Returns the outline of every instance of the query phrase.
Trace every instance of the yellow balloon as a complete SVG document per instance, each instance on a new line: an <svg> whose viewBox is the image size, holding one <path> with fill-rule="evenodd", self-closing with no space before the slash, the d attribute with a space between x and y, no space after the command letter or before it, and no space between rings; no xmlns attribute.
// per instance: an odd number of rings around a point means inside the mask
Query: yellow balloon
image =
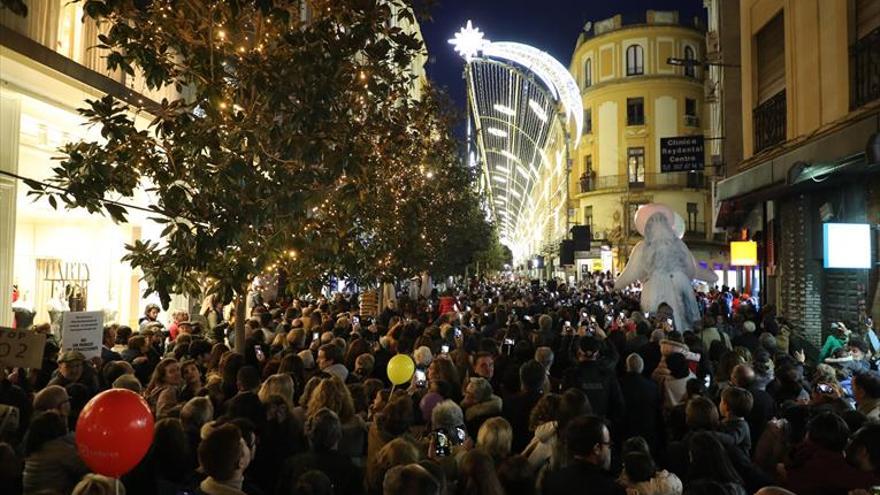
<svg viewBox="0 0 880 495"><path fill-rule="evenodd" d="M414 373L415 369L414 361L407 355L403 354L397 354L388 362L387 369L387 374L391 382L395 385L400 385L408 382Z"/></svg>

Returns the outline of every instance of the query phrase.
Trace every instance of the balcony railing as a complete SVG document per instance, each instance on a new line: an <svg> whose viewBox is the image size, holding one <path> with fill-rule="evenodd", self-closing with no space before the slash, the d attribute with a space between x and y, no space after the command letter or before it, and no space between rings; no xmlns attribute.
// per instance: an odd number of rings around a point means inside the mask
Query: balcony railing
<svg viewBox="0 0 880 495"><path fill-rule="evenodd" d="M628 175L620 175L600 176L588 181L580 180L580 192L584 193L601 190L616 189L673 188L695 188L699 189L708 187L708 181L707 174L713 172L711 168L701 172L677 172L645 174L644 181L630 181Z"/></svg>
<svg viewBox="0 0 880 495"><path fill-rule="evenodd" d="M700 236L705 234L706 230L705 226L705 222L691 222L686 226L685 236Z"/></svg>
<svg viewBox="0 0 880 495"><path fill-rule="evenodd" d="M880 27L873 31L856 42L852 48L852 68L853 72L852 83L851 108L854 109L880 98Z"/></svg>
<svg viewBox="0 0 880 495"><path fill-rule="evenodd" d="M761 104L753 110L754 144L754 149L756 153L782 142L786 140L786 91L782 90Z"/></svg>

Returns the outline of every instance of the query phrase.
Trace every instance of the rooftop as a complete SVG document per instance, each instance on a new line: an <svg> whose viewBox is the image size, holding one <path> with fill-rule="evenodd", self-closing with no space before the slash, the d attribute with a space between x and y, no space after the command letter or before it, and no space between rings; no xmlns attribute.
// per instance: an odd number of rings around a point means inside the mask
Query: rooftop
<svg viewBox="0 0 880 495"><path fill-rule="evenodd" d="M648 10L643 13L619 14L609 18L597 21L587 21L579 35L576 47L595 37L618 30L629 28L651 26L677 26L696 30L701 32L705 30L705 25L700 17L695 17L687 21L680 21L678 11L668 11Z"/></svg>

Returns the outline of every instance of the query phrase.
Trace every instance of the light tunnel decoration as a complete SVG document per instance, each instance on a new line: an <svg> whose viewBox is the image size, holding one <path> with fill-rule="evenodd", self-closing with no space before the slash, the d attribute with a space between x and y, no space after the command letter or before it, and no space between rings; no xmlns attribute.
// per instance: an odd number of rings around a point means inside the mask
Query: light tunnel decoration
<svg viewBox="0 0 880 495"><path fill-rule="evenodd" d="M556 124L565 127L573 118L575 147L583 129L583 106L578 86L568 70L549 54L528 45L510 42L491 42L470 21L449 42L467 62L466 74L469 104L476 130L475 142L484 173L483 185L489 197L488 206L500 229L500 237L516 251L523 239L516 232L524 233L538 227L525 225L534 207L531 192L544 166L549 172L556 164L549 159L547 147ZM560 103L565 112L564 116L557 111Z"/></svg>

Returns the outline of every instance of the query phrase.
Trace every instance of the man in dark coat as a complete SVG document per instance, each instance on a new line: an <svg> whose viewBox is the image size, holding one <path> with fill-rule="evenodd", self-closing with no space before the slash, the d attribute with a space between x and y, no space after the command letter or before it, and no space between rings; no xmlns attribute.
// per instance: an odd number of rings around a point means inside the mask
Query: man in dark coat
<svg viewBox="0 0 880 495"><path fill-rule="evenodd" d="M530 415L533 408L540 399L543 393L542 389L545 379L545 368L535 360L530 360L519 367L520 391L505 397L503 401L503 415L510 423L513 431L512 452L520 452L528 445L531 435L528 428Z"/></svg>
<svg viewBox="0 0 880 495"><path fill-rule="evenodd" d="M580 388L588 397L594 414L619 422L624 416L624 402L619 383L614 372L618 359L618 355L616 349L596 336L588 335L581 338L577 345L577 366L568 370L565 374L563 382L563 391L572 388Z"/></svg>
<svg viewBox="0 0 880 495"><path fill-rule="evenodd" d="M565 442L571 462L562 469L548 473L544 480L542 492L545 495L559 495L568 494L578 490L588 490L591 495L622 495L627 492L622 486L618 485L609 470L611 462L611 437L603 419L595 416L582 416L573 420L566 429Z"/></svg>
<svg viewBox="0 0 880 495"><path fill-rule="evenodd" d="M775 414L775 402L772 396L765 390L760 388L756 383L756 376L752 367L746 363L735 366L731 374L731 385L748 390L752 394L753 400L753 405L751 410L745 419L749 425L750 434L753 445L756 445L762 434L769 420L773 418Z"/></svg>
<svg viewBox="0 0 880 495"><path fill-rule="evenodd" d="M626 413L624 423L624 437L642 436L654 452L658 451L659 445L658 421L661 408L661 400L660 391L656 382L642 375L644 363L640 355L633 353L626 358L626 373L620 378L620 385L626 407Z"/></svg>
<svg viewBox="0 0 880 495"><path fill-rule="evenodd" d="M312 470L321 471L337 484L334 493L338 495L355 495L363 493L363 473L354 465L349 457L341 454L337 450L338 444L342 436L342 427L337 414L327 409L322 409L306 421L306 433L310 446L310 451L290 457L285 461L278 478L277 494L292 494L298 478L302 475Z"/></svg>

